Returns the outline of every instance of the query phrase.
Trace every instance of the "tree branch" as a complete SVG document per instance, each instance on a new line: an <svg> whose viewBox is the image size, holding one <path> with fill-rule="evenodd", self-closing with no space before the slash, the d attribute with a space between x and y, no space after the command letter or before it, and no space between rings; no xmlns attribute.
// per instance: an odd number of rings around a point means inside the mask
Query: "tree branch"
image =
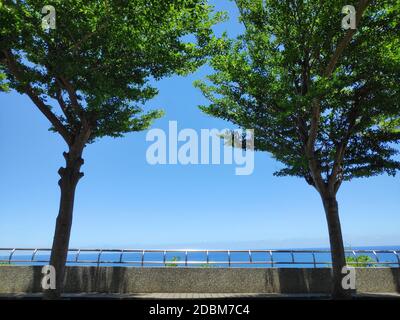
<svg viewBox="0 0 400 320"><path fill-rule="evenodd" d="M310 127L307 144L305 150L306 155L309 159L309 163L311 172L314 180L315 178L317 187L320 185L325 185L322 178L321 173L318 169L318 163L315 157L315 142L317 138L319 126L321 111L320 98L314 98L312 102L312 111ZM352 38L356 31L356 29L349 29L345 35L342 39L338 44L328 64L323 73L323 77L327 78L331 77L339 59L343 52L349 44ZM358 26L362 16L367 7L371 0L360 0L357 7L356 20L356 27Z"/></svg>
<svg viewBox="0 0 400 320"><path fill-rule="evenodd" d="M357 127L356 122L357 118L359 115L359 108L360 100L363 96L369 92L371 88L366 86L357 91L355 99L354 106L349 112L346 120L347 124L347 129L343 138L340 142L335 154L334 164L330 175L329 176L329 188L335 193L337 192L341 184L341 180L338 176L340 172L349 140L352 134L354 129Z"/></svg>
<svg viewBox="0 0 400 320"><path fill-rule="evenodd" d="M356 29L349 29L341 40L336 47L335 51L330 60L324 72L323 77L329 77L331 76L336 65L340 57L350 42L353 36L356 32L359 24L361 20L362 16L365 11L371 0L360 0L356 9Z"/></svg>
<svg viewBox="0 0 400 320"><path fill-rule="evenodd" d="M25 92L36 106L42 113L50 122L56 130L63 138L68 145L70 145L72 141L72 138L68 130L61 122L57 117L43 101L39 97L34 91L29 83L23 83L23 77L19 69L18 64L10 49L2 51L6 59L6 64L10 73L14 76L16 80L20 82L23 87Z"/></svg>
<svg viewBox="0 0 400 320"><path fill-rule="evenodd" d="M71 103L71 106L78 116L82 122L82 125L87 128L89 127L88 122L84 113L84 111L80 104L75 90L69 82L65 77L60 76L59 78L58 78L62 85L66 90L70 99Z"/></svg>
<svg viewBox="0 0 400 320"><path fill-rule="evenodd" d="M56 98L60 106L62 111L66 117L68 121L71 124L72 128L75 122L75 121L71 114L71 113L68 109L68 107L65 102L62 96L62 91L61 86L58 86L56 90ZM57 79L56 82L58 82Z"/></svg>

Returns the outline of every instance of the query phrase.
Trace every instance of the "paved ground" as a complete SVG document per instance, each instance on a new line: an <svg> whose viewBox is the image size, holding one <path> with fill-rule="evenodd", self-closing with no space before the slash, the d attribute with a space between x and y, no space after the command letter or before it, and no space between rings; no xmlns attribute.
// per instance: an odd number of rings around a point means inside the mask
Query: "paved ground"
<svg viewBox="0 0 400 320"><path fill-rule="evenodd" d="M198 299L202 300L211 299L219 299L223 300L228 299L262 299L271 300L294 299L329 300L331 296L320 294L260 294L250 293L246 294L242 293L238 294L239 293L148 293L126 294L91 293L81 293L79 294L65 294L62 296L66 299L83 299L88 300L97 299L106 300L104 299L129 300L135 300L170 299L174 300L187 299ZM392 299L400 299L400 293L363 293L355 295L355 299L377 299L381 300ZM22 293L18 294L0 294L0 299L41 299L42 295L41 293L33 294L27 294Z"/></svg>

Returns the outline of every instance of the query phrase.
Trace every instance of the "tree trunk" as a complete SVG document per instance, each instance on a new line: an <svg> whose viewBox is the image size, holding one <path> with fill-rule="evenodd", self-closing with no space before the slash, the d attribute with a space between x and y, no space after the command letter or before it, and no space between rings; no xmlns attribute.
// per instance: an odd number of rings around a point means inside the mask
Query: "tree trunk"
<svg viewBox="0 0 400 320"><path fill-rule="evenodd" d="M334 194L329 196L322 196L327 221L330 243L332 263L333 279L332 297L335 299L346 299L351 297L351 293L350 290L345 290L342 286L342 281L344 274L342 274L342 269L346 264L345 254L341 229L338 206L338 203Z"/></svg>
<svg viewBox="0 0 400 320"><path fill-rule="evenodd" d="M78 182L83 175L80 171L80 169L83 163L82 155L83 147L77 150L71 147L68 153L63 153L66 161L66 167L58 169L60 177L59 184L61 191L61 195L59 208L59 212L57 218L50 260L50 264L55 268L56 274L55 289L51 289L45 290L45 299L59 299L63 290L64 277L65 273L65 266L67 258L72 222L75 192Z"/></svg>

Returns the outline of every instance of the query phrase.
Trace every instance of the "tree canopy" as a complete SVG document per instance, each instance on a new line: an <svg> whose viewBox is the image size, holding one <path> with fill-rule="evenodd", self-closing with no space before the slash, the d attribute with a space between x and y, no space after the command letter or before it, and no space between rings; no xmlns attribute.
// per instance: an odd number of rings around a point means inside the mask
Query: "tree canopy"
<svg viewBox="0 0 400 320"><path fill-rule="evenodd" d="M43 1L35 0L13 1L5 0L0 7L0 83L3 90L9 87L21 93L26 93L52 124L52 129L59 133L70 146L83 127L91 129L87 139L89 143L103 136L118 137L128 132L142 130L148 127L153 120L163 115L159 109L143 113L143 103L157 95L157 90L151 85L152 81L175 74L188 74L201 65L215 42L211 27L223 17L220 13L215 14L205 0L138 0L122 1L55 0L50 3L56 10L56 29L42 29L42 13ZM51 100L59 105L55 108L51 108Z"/></svg>
<svg viewBox="0 0 400 320"><path fill-rule="evenodd" d="M341 23L344 16L341 9L349 2L341 0L319 1L285 0L236 0L245 30L244 34L233 40L225 39L224 52L213 55L211 63L215 71L206 81L198 81L197 85L212 103L200 107L206 113L232 122L240 127L255 130L255 149L269 152L285 166L275 174L302 177L319 190L328 185L336 192L344 180L386 173L393 176L400 167L396 145L400 140L399 124L400 112L400 0L359 1L356 6L357 30L343 30Z"/></svg>

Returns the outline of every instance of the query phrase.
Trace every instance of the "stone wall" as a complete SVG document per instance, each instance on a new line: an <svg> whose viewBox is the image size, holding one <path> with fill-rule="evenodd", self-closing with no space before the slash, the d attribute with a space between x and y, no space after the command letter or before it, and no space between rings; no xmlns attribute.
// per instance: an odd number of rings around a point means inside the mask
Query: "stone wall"
<svg viewBox="0 0 400 320"><path fill-rule="evenodd" d="M123 267L67 267L65 293L95 292L110 293L329 293L331 286L331 270L327 268L208 268L145 268ZM0 293L27 293L40 292L42 276L40 266L0 266ZM400 268L356 268L356 288L358 292L385 292L389 293L400 292Z"/></svg>

